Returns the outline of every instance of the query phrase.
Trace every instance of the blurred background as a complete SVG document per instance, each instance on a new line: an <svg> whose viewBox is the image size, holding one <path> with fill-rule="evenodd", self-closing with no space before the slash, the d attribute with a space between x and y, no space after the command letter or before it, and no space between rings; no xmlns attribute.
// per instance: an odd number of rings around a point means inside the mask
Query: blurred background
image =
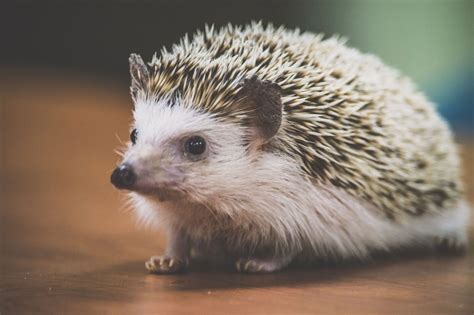
<svg viewBox="0 0 474 315"><path fill-rule="evenodd" d="M127 59L131 52L141 53L147 61L163 46L169 46L186 33L191 33L207 24L223 25L229 23L243 24L253 20L261 20L329 35L338 34L348 38L350 45L379 56L386 62L411 77L438 107L459 135L474 134L473 27L473 0L388 0L384 1L362 0L347 1L287 0L228 1L208 0L200 1L168 0L109 0L103 1L81 0L9 1L3 1L0 17L0 32L2 40L0 67L9 71L24 70L48 73L60 71L72 78L81 76L91 80L117 84L120 88L127 89L129 77Z"/></svg>

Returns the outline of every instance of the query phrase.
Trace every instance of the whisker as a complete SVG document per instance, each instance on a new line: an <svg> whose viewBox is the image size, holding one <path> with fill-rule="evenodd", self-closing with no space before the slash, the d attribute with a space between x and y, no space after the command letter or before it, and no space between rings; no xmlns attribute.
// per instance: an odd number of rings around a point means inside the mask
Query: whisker
<svg viewBox="0 0 474 315"><path fill-rule="evenodd" d="M120 143L121 145L126 146L127 144L127 143L123 141L117 133L116 132L115 136Z"/></svg>
<svg viewBox="0 0 474 315"><path fill-rule="evenodd" d="M121 201L122 207L121 205L120 211L123 213L129 213L133 211L134 210L134 206L133 201L131 198L128 194L125 194L121 195Z"/></svg>

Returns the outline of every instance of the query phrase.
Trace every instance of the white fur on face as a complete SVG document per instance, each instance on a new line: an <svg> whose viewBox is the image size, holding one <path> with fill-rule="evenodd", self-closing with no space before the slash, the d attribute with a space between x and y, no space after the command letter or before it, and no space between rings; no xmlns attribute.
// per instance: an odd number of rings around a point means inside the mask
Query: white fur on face
<svg viewBox="0 0 474 315"><path fill-rule="evenodd" d="M210 115L200 114L195 111L188 109L178 104L171 106L169 100L161 100L159 101L139 101L135 104L134 117L135 120L134 125L139 134L137 144L149 144L155 146L161 145L173 138L179 137L188 134L193 134L199 132L209 132L214 128L219 126L215 124Z"/></svg>
<svg viewBox="0 0 474 315"><path fill-rule="evenodd" d="M215 120L210 114L200 113L174 101L171 107L167 100L155 101L138 101L135 106L134 116L135 120L133 128L137 128L137 139L135 145L130 144L122 162L131 165L137 176L137 183L139 190L148 192L166 188L167 192L174 190L184 193L183 197L202 202L203 195L208 196L208 191L212 191L214 185L222 186L222 183L213 182L213 178L231 175L232 170L238 174L248 166L248 157L242 142L244 131L242 127L236 125ZM200 158L195 159L184 151L184 141L192 135L200 135L206 139L206 151Z"/></svg>

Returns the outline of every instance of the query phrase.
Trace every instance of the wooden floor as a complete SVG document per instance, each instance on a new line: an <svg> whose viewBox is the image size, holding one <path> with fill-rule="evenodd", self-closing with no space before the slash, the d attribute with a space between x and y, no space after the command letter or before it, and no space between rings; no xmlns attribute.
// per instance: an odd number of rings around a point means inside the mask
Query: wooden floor
<svg viewBox="0 0 474 315"><path fill-rule="evenodd" d="M322 266L300 270L294 269L272 275L241 275L230 270L200 267L186 274L174 276L159 276L148 274L143 263L149 256L163 251L164 239L159 233L140 229L135 225L132 215L123 208L123 196L109 184L109 175L119 157L113 151L120 143L117 137L127 140L131 106L127 89L92 81L84 77L32 75L15 71L0 77L1 127L1 193L0 198L1 260L0 315L31 313L57 314L76 313L140 314L144 313L259 314L474 314L474 241L467 255L459 257L412 254L397 258L382 258L364 265ZM473 167L474 146L464 145L463 150L466 174L471 174L467 188L472 203L474 195Z"/></svg>

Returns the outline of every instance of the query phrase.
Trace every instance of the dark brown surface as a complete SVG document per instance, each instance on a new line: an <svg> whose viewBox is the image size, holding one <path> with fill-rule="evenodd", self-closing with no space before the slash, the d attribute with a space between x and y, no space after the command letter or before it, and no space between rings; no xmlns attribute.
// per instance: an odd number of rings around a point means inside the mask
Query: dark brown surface
<svg viewBox="0 0 474 315"><path fill-rule="evenodd" d="M174 276L157 276L146 273L144 262L149 256L163 251L164 241L159 233L137 228L130 213L124 210L123 197L109 185L109 175L119 157L112 152L119 144L115 134L127 139L131 103L126 89L95 84L84 79L61 77L28 76L16 73L0 79L1 128L1 257L0 314L40 313L189 313L252 313L419 314L474 314L474 248L472 244L467 256L445 257L432 254L380 259L365 265L295 269L272 275L242 275L221 269L199 268L187 274ZM474 146L463 146L466 174L473 174ZM471 175L468 179L468 193L472 203L474 182Z"/></svg>

